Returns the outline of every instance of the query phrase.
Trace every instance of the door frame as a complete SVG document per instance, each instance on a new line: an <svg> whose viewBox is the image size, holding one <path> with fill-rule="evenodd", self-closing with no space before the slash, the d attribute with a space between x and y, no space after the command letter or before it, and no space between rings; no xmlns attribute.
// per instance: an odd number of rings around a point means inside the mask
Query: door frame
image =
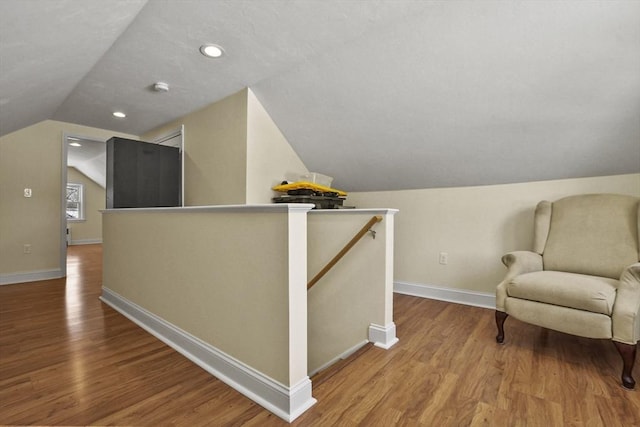
<svg viewBox="0 0 640 427"><path fill-rule="evenodd" d="M184 135L184 123L178 127L164 134L158 136L149 142L160 145L169 145L164 143L166 142L180 136L180 144L177 148L179 149L181 166L181 181L180 192L179 197L181 206L184 207L185 205L184 197L185 193L185 184L184 180L185 174L185 152L184 148L185 144Z"/></svg>
<svg viewBox="0 0 640 427"><path fill-rule="evenodd" d="M60 186L61 190L60 209L61 216L60 231L60 270L63 278L67 276L67 238L66 199L66 189L68 177L67 171L68 165L68 144L70 140L83 140L95 142L105 143L105 151L106 149L106 140L96 137L83 135L64 131L62 137L62 152L61 179Z"/></svg>
<svg viewBox="0 0 640 427"><path fill-rule="evenodd" d="M87 136L73 132L63 131L62 138L62 145L61 177L60 186L61 190L60 203L60 232L59 236L60 240L60 260L59 265L61 273L61 277L67 277L67 240L66 232L67 228L66 211L66 193L68 158L68 143L70 139L86 140L96 142L104 143L106 148L106 139L93 136ZM185 162L184 139L184 123L178 127L157 137L150 142L161 144L166 141L174 138L180 136L181 173L181 187L180 192L181 204L184 208L184 166Z"/></svg>

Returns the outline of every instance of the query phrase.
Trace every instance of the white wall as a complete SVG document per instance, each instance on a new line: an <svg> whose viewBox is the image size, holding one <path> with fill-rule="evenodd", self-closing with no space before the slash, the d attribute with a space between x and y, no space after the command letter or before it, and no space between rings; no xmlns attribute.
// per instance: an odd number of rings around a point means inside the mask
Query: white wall
<svg viewBox="0 0 640 427"><path fill-rule="evenodd" d="M545 199L552 201L571 194L609 192L640 196L640 174L535 182L503 185L376 192L348 193L347 204L363 208L386 207L399 209L396 219L395 260L395 281L412 284L438 286L492 294L506 271L501 262L501 256L508 251L531 248L533 227L533 212L538 201ZM449 263L441 266L438 261L440 251L448 253Z"/></svg>

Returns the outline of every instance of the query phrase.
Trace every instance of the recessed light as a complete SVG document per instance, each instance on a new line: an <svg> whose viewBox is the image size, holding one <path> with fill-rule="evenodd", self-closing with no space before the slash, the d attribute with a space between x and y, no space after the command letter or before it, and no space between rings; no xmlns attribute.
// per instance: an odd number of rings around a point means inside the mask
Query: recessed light
<svg viewBox="0 0 640 427"><path fill-rule="evenodd" d="M78 142L70 142L69 145L75 147L81 147L82 145Z"/></svg>
<svg viewBox="0 0 640 427"><path fill-rule="evenodd" d="M200 48L200 52L205 56L212 58L218 58L222 56L224 52L224 51L221 47L214 44L205 44L207 45L202 45Z"/></svg>
<svg viewBox="0 0 640 427"><path fill-rule="evenodd" d="M113 116L117 117L118 118L125 118L126 116L126 114L122 112L118 111L114 111L116 112L113 112Z"/></svg>

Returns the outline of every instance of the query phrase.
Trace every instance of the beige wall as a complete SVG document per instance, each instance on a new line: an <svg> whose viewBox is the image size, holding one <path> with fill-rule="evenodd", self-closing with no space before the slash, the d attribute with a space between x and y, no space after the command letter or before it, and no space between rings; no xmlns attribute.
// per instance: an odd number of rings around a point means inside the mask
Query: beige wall
<svg viewBox="0 0 640 427"><path fill-rule="evenodd" d="M69 167L67 170L67 182L83 184L84 188L84 221L68 221L67 225L71 232L72 244L95 243L102 241L102 216L99 211L105 209L105 203L106 195L105 189L86 176L75 168Z"/></svg>
<svg viewBox="0 0 640 427"><path fill-rule="evenodd" d="M500 259L505 252L522 249L530 249L532 244L533 210L538 201L545 199L554 200L571 194L605 192L619 193L640 196L640 174L585 178L503 185L397 191L350 193L347 198L348 204L363 208L383 207L396 208L400 211L396 216L395 253L395 281L491 293L506 273ZM449 261L447 265L438 264L439 252L448 252Z"/></svg>
<svg viewBox="0 0 640 427"><path fill-rule="evenodd" d="M304 274L291 274L289 267L306 268L304 260L290 267L289 242L289 211L284 207L275 212L246 209L246 213L240 209L228 212L222 207L210 211L192 210L113 210L104 214L104 253L103 286L168 322L286 386L294 385L306 376L306 293L291 296L291 286L304 290ZM306 242L306 236L301 232L300 242ZM298 318L291 314L299 309ZM298 215L304 220L306 211ZM300 324L304 330L295 332ZM306 251L299 254L306 258Z"/></svg>
<svg viewBox="0 0 640 427"><path fill-rule="evenodd" d="M307 226L308 268L307 281L311 280L353 237L374 215L384 216L383 222L375 224L372 229L376 231L375 239L368 233L326 274L308 292L308 364L310 375L350 350L367 343L370 324L386 326L392 322L392 270L392 262L386 263L387 245L393 245L393 236L387 236L385 222L393 222L394 215L385 211L365 212L358 210L316 210L309 213Z"/></svg>
<svg viewBox="0 0 640 427"><path fill-rule="evenodd" d="M306 173L307 169L256 97L248 88L196 112L190 114L143 135L142 140L151 140L184 124L185 176L185 206L271 203L271 198L276 194L270 189L290 175Z"/></svg>
<svg viewBox="0 0 640 427"><path fill-rule="evenodd" d="M247 177L246 202L250 204L271 203L272 196L279 195L271 190L273 186L279 184L289 176L308 173L308 170L252 91L248 89L247 134Z"/></svg>
<svg viewBox="0 0 640 427"><path fill-rule="evenodd" d="M218 102L146 134L142 137L49 120L0 137L0 274L58 270L61 266L62 246L61 234L62 162L62 136L67 133L105 140L114 135L134 139L150 140L183 124L185 128L185 206L257 203L269 203L273 193L269 188L290 173L303 173L307 170L255 97L247 88ZM32 188L34 197L27 199L22 196L24 188ZM32 244L32 254L23 254L23 244Z"/></svg>
<svg viewBox="0 0 640 427"><path fill-rule="evenodd" d="M131 138L137 137L106 130L47 120L1 137L0 142L0 275L36 272L54 272L60 269L64 241L61 234L62 225L62 173L63 133L68 133L105 140L115 135ZM23 188L32 188L34 197L23 198ZM23 244L32 244L32 254L23 254Z"/></svg>
<svg viewBox="0 0 640 427"><path fill-rule="evenodd" d="M255 206L209 207L185 209L139 209L106 211L104 215L104 250L103 287L146 310L286 386L296 385L307 376L308 371L314 371L368 341L370 324L385 327L392 325L392 252L394 211L335 210L306 212L305 208L281 205ZM331 260L374 215L382 215L383 221L374 225L376 239L368 234L327 274L307 293L306 283Z"/></svg>
<svg viewBox="0 0 640 427"><path fill-rule="evenodd" d="M140 139L149 141L184 124L184 152L185 156L184 171L184 206L220 205L227 204L244 204L246 200L246 178L247 156L246 149L247 127L247 88L224 99L145 134Z"/></svg>

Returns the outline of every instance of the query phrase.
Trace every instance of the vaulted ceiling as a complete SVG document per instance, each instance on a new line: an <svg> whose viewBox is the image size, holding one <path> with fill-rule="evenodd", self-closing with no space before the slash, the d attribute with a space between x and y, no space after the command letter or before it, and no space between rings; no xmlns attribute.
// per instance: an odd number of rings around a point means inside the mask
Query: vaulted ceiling
<svg viewBox="0 0 640 427"><path fill-rule="evenodd" d="M49 118L138 135L250 86L309 169L334 177L334 186L350 191L383 190L492 184L640 172L640 0L503 1L313 0L0 0L0 136ZM216 60L203 57L197 49L206 42L222 45L226 55ZM170 84L167 93L153 91L152 86L158 80ZM117 109L128 113L121 121L110 114Z"/></svg>

